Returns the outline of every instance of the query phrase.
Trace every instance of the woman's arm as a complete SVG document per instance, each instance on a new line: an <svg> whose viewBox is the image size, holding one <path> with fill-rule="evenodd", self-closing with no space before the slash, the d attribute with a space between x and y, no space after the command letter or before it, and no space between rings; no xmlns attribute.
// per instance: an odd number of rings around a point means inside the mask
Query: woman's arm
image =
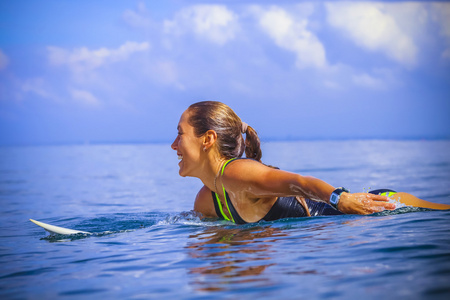
<svg viewBox="0 0 450 300"><path fill-rule="evenodd" d="M245 193L247 198L258 198L288 196L298 196L317 201L325 202L329 204L330 197L335 188L322 180L308 176L304 176L297 174L268 167L258 162L250 160L239 160L229 165L223 179L227 191L232 191L240 193ZM383 196L365 193L350 194L348 193L342 193L338 206L339 211L349 214L369 214L387 209L394 209L395 205L387 202L388 198Z"/></svg>

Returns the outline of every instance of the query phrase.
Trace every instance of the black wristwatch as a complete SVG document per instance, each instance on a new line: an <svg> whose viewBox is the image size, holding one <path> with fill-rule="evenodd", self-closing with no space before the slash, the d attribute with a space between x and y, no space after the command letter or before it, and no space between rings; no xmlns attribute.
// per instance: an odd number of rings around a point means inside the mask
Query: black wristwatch
<svg viewBox="0 0 450 300"><path fill-rule="evenodd" d="M338 204L340 200L340 197L343 192L345 192L349 193L349 190L346 189L342 187L338 187L340 188L335 189L332 193L330 197L330 204L334 209L338 210Z"/></svg>

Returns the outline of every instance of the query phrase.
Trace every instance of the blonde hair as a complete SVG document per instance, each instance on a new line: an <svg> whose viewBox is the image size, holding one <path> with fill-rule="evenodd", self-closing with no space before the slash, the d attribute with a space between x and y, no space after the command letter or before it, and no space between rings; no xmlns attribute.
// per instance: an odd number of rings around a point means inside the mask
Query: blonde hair
<svg viewBox="0 0 450 300"><path fill-rule="evenodd" d="M260 147L260 140L255 130L250 126L246 126L232 109L225 104L215 101L203 101L191 105L188 109L190 115L188 122L194 129L195 134L199 137L203 135L209 130L214 130L217 134L217 142L219 153L224 157L228 159L242 157L245 150L246 157L261 161L262 153ZM246 133L245 141L241 133ZM245 132L242 132L244 128Z"/></svg>

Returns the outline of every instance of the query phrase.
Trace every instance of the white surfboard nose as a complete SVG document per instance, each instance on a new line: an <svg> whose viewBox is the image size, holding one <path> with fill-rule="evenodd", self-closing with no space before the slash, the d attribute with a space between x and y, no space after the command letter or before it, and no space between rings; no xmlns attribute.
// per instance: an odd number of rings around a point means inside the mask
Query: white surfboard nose
<svg viewBox="0 0 450 300"><path fill-rule="evenodd" d="M31 219L28 219L32 222L48 231L48 232L53 233L66 235L77 234L81 233L84 234L93 234L89 232L75 230L61 227L48 224Z"/></svg>

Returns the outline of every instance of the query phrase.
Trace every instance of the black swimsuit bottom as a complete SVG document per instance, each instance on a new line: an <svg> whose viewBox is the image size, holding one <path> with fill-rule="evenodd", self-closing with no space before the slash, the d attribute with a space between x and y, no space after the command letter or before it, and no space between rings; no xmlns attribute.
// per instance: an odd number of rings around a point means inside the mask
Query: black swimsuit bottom
<svg viewBox="0 0 450 300"><path fill-rule="evenodd" d="M305 209L295 197L278 197L275 203L269 211L260 221L272 221L287 218L307 217L308 215ZM335 209L327 203L314 201L309 199L305 199L311 216L338 215L342 215L343 213ZM240 217L229 197L227 192L225 192L226 202L233 221L237 224L244 224L248 223ZM228 219L222 212L219 206L217 193L212 192L212 196L215 209L217 216L221 219ZM395 191L387 189L372 190L368 193L390 196L396 193ZM226 165L222 168L224 169Z"/></svg>

